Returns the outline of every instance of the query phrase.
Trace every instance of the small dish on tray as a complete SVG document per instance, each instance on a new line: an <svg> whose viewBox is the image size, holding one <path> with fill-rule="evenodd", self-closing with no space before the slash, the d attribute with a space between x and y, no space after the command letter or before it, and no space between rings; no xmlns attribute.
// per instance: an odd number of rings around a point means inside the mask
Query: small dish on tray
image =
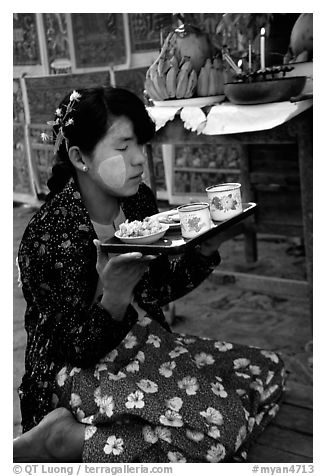
<svg viewBox="0 0 326 476"><path fill-rule="evenodd" d="M162 101L153 101L154 105L160 107L202 107L217 104L221 102L225 99L225 94L222 95L202 97L195 97L187 99L169 99Z"/></svg>
<svg viewBox="0 0 326 476"><path fill-rule="evenodd" d="M166 232L169 228L169 225L166 224L162 224L162 226L161 230L156 233L148 235L140 236L129 237L125 236L120 236L120 232L118 229L115 233L115 237L119 239L122 242L126 244L139 245L146 245L154 243L163 237Z"/></svg>
<svg viewBox="0 0 326 476"><path fill-rule="evenodd" d="M171 209L173 210L164 211L152 216L151 218L157 218L160 223L169 225L169 230L179 228L181 227L178 209Z"/></svg>

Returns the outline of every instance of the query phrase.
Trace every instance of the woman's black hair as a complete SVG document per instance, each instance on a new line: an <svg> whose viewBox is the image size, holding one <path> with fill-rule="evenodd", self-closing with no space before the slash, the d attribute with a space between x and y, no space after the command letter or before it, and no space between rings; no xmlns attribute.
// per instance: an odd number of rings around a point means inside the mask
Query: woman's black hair
<svg viewBox="0 0 326 476"><path fill-rule="evenodd" d="M101 86L89 89L76 89L81 97L74 102L72 112L68 113L63 124L53 126L54 137L58 134L61 125L64 138L54 158L54 165L52 169L52 174L47 183L50 192L47 196L47 200L63 189L70 177L75 176L75 169L68 156L68 147L78 146L83 153L91 155L97 144L105 135L117 117L126 116L133 125L135 135L139 144L144 144L151 140L155 132L155 125L148 114L144 104L135 94L125 89ZM64 115L70 100L70 92L62 101L59 106ZM68 120L72 119L71 125Z"/></svg>

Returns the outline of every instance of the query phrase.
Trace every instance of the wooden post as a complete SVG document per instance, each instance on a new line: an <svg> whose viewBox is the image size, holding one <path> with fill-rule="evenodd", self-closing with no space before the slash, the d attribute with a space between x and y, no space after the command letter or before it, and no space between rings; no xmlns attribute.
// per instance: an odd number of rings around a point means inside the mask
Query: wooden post
<svg viewBox="0 0 326 476"><path fill-rule="evenodd" d="M149 142L145 147L146 150L147 160L149 175L150 186L156 198L157 195L155 177L154 165L153 158L152 146Z"/></svg>
<svg viewBox="0 0 326 476"><path fill-rule="evenodd" d="M297 117L297 127L296 131L298 144L298 155L300 176L302 208L304 239L306 262L307 279L309 286L309 292L311 311L311 317L313 316L313 141L312 143L313 113L311 109ZM311 328L313 328L313 319L311 318Z"/></svg>
<svg viewBox="0 0 326 476"><path fill-rule="evenodd" d="M240 157L240 181L242 185L241 190L242 198L243 202L250 202L254 201L254 194L251 183L250 176L250 166L249 149L248 145L239 145ZM254 216L247 219L243 224L244 235L245 243L245 250L246 262L251 263L257 261L258 256L257 245L257 239L255 227L255 218Z"/></svg>

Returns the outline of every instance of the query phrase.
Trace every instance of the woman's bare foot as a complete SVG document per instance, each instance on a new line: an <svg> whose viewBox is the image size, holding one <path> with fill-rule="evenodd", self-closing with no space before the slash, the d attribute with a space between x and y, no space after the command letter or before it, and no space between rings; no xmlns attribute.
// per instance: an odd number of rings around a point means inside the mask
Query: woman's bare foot
<svg viewBox="0 0 326 476"><path fill-rule="evenodd" d="M44 417L44 418L38 425L14 440L13 445L13 462L76 462L81 461L84 441L84 436L85 426L77 422L71 413L66 408L57 408Z"/></svg>

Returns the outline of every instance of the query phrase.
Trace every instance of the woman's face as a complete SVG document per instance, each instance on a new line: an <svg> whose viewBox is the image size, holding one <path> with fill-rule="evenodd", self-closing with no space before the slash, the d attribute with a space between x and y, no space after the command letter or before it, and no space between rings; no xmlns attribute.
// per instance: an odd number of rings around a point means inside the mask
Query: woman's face
<svg viewBox="0 0 326 476"><path fill-rule="evenodd" d="M139 185L142 179L143 168L146 160L143 150L143 146L137 143L137 139L134 133L132 122L127 118L123 116L116 119L102 140L97 145L92 155L91 159L85 161L89 169L87 173L92 180L96 182L101 189L110 194L116 196L130 196L137 193Z"/></svg>

